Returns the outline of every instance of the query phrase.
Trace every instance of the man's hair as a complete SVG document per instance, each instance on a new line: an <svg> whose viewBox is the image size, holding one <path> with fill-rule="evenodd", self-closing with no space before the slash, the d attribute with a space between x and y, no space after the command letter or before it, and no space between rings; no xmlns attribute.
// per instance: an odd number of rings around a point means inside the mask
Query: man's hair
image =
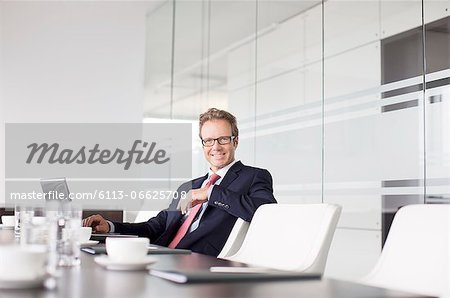
<svg viewBox="0 0 450 298"><path fill-rule="evenodd" d="M226 120L231 125L232 135L237 137L239 135L239 131L237 125L236 117L234 116L230 113L224 110L220 110L215 108L210 108L204 113L200 114L199 119L199 134L200 138L202 138L201 133L201 129L204 124L208 121L215 120Z"/></svg>

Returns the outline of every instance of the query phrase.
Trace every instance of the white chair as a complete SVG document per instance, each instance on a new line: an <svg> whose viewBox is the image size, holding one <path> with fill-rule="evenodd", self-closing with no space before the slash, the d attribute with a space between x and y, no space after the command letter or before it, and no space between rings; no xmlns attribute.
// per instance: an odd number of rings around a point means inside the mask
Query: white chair
<svg viewBox="0 0 450 298"><path fill-rule="evenodd" d="M450 254L450 205L431 205L409 205L402 208L396 214L380 257L372 272L362 280L363 283L380 287L433 296L442 296L448 293L448 284L450 284L450 274L449 270Z"/></svg>
<svg viewBox="0 0 450 298"><path fill-rule="evenodd" d="M240 218L238 218L223 248L217 258L225 259L235 254L240 248L244 240L249 227L249 223Z"/></svg>
<svg viewBox="0 0 450 298"><path fill-rule="evenodd" d="M328 253L341 210L340 206L325 204L301 204L297 205L285 204L265 204L258 208L250 224L247 234L241 247L237 253L225 259L246 263L252 266L291 271L316 273L322 274L324 270Z"/></svg>
<svg viewBox="0 0 450 298"><path fill-rule="evenodd" d="M135 219L134 218L134 223L139 223L148 221L151 218L155 216L160 212L158 211L142 211L142 210L138 212Z"/></svg>

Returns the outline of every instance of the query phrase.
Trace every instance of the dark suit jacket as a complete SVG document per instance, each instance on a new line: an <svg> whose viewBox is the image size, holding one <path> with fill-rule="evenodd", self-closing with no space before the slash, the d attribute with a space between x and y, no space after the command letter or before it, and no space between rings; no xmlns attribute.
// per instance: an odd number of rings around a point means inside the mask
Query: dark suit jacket
<svg viewBox="0 0 450 298"><path fill-rule="evenodd" d="M185 236L176 247L185 248L199 253L216 256L220 253L238 217L250 222L255 211L260 205L268 203L276 203L273 193L272 180L270 173L266 170L243 165L241 162L237 162L229 170L219 185L215 185L209 199L207 207L200 221L198 228ZM166 246L170 243L181 224L183 216L180 211L170 208L162 211L156 216L143 223L120 223L114 222L116 232L150 238L151 243ZM208 174L181 185L178 191L200 188L205 179L206 181ZM177 205L177 200L170 204L172 208Z"/></svg>

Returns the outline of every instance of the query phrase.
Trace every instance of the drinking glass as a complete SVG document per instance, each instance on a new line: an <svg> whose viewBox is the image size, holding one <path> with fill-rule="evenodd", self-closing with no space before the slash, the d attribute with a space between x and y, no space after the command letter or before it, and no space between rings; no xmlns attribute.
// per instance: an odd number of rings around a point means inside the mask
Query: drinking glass
<svg viewBox="0 0 450 298"><path fill-rule="evenodd" d="M44 207L34 206L20 206L20 241L21 245L35 245L43 246L47 250L48 242L48 232L49 228L48 221L46 215L46 211Z"/></svg>
<svg viewBox="0 0 450 298"><path fill-rule="evenodd" d="M20 207L19 205L15 205L14 211L15 219L15 224L14 231L15 237L19 238L20 236Z"/></svg>
<svg viewBox="0 0 450 298"><path fill-rule="evenodd" d="M76 266L80 264L80 255L79 232L81 225L82 209L78 206L68 203L63 206L57 211L49 211L50 231L50 249L52 253L52 261L58 266Z"/></svg>

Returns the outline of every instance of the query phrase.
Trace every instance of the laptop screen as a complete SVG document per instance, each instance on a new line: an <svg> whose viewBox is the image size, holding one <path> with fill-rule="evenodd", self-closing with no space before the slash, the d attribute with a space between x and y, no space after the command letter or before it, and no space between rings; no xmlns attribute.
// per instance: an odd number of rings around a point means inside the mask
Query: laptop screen
<svg viewBox="0 0 450 298"><path fill-rule="evenodd" d="M70 201L71 200L69 196L69 190L67 185L66 178L44 178L46 179L41 179L40 182L42 189L44 193L45 200L57 200L66 199Z"/></svg>

